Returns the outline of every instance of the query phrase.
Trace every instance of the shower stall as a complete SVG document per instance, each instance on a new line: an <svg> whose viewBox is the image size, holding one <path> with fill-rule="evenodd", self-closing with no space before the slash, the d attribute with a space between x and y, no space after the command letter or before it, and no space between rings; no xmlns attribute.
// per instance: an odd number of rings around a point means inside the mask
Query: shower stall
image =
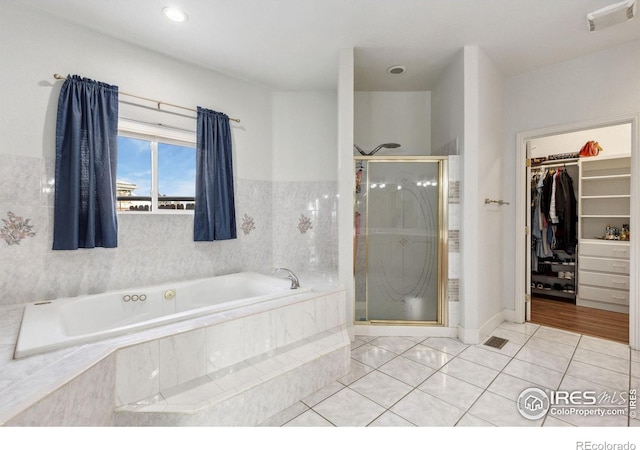
<svg viewBox="0 0 640 450"><path fill-rule="evenodd" d="M413 156L356 156L355 161L354 236L355 324L392 324L447 325L447 209L448 187L447 157Z"/></svg>

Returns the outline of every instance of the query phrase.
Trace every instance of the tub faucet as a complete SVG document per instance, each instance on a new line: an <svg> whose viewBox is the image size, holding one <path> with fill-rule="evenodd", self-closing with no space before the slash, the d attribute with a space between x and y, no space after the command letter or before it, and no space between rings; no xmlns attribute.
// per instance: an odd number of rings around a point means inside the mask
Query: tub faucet
<svg viewBox="0 0 640 450"><path fill-rule="evenodd" d="M296 289L300 287L300 284L298 279L296 275L290 270L286 268L277 268L272 272L272 276L275 276L279 271L283 271L287 272L287 279L291 280L291 289Z"/></svg>

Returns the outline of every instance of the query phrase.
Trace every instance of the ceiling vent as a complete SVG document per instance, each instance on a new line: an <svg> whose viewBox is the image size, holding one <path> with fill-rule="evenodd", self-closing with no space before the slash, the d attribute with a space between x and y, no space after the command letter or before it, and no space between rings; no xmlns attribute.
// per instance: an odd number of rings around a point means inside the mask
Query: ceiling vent
<svg viewBox="0 0 640 450"><path fill-rule="evenodd" d="M406 71L406 67L401 65L396 65L389 67L387 70L387 72L394 75L398 75L403 73Z"/></svg>
<svg viewBox="0 0 640 450"><path fill-rule="evenodd" d="M586 16L590 32L598 31L606 27L627 22L635 17L635 11L636 7L635 0L625 0L602 8L587 14Z"/></svg>

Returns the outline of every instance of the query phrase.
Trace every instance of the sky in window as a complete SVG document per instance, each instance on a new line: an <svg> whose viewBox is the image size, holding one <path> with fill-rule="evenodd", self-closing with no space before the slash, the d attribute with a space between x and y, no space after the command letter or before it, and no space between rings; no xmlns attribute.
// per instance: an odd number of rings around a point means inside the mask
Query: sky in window
<svg viewBox="0 0 640 450"><path fill-rule="evenodd" d="M195 159L196 153L194 148L185 147L169 144L159 143L158 148L158 168L159 176L158 180L159 184L158 188L160 195L181 196L195 196L195 176L196 168Z"/></svg>
<svg viewBox="0 0 640 450"><path fill-rule="evenodd" d="M159 143L158 152L159 191L160 195L182 196L195 196L195 148ZM150 142L145 140L118 136L118 157L117 180L123 182L132 183L138 186L132 195L149 196L151 191L151 149Z"/></svg>

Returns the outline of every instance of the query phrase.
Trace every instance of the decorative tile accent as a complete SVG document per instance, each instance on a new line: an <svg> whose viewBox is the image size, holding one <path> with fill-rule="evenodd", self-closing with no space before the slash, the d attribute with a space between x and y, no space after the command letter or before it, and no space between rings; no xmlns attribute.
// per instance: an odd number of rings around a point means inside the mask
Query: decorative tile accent
<svg viewBox="0 0 640 450"><path fill-rule="evenodd" d="M313 228L311 221L311 219L303 214L301 214L297 228L298 228L301 234L305 234L308 230Z"/></svg>
<svg viewBox="0 0 640 450"><path fill-rule="evenodd" d="M0 237L9 245L16 245L20 244L20 241L28 237L34 237L36 233L32 231L33 225L29 224L30 219L24 219L23 217L15 215L13 212L9 211L7 214L9 218L7 219L1 219L5 226L0 231Z"/></svg>
<svg viewBox="0 0 640 450"><path fill-rule="evenodd" d="M448 282L448 300L451 301L459 301L460 280L458 279L449 279Z"/></svg>
<svg viewBox="0 0 640 450"><path fill-rule="evenodd" d="M459 253L460 248L459 247L459 243L460 231L458 230L449 230L448 232L449 246L449 252L454 252Z"/></svg>
<svg viewBox="0 0 640 450"><path fill-rule="evenodd" d="M456 204L460 203L460 181L450 181L449 184L449 203Z"/></svg>
<svg viewBox="0 0 640 450"><path fill-rule="evenodd" d="M241 227L242 230L245 235L247 235L253 230L256 228L255 225L254 218L250 216L249 216L245 213L242 220L243 220Z"/></svg>

